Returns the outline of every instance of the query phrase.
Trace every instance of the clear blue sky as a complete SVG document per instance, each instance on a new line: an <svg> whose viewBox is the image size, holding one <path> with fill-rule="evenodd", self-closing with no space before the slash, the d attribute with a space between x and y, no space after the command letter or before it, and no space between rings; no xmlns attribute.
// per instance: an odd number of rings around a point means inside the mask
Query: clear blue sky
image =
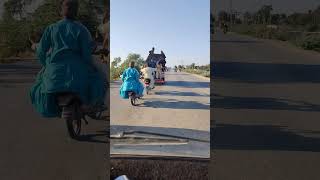
<svg viewBox="0 0 320 180"><path fill-rule="evenodd" d="M188 65L194 62L198 65L210 64L210 0L111 0L110 34L110 39L111 61L115 57L120 57L124 60L129 53L138 53L145 59L153 46L155 47L155 52L159 54L162 49L167 57L167 65L172 66L180 64Z"/></svg>

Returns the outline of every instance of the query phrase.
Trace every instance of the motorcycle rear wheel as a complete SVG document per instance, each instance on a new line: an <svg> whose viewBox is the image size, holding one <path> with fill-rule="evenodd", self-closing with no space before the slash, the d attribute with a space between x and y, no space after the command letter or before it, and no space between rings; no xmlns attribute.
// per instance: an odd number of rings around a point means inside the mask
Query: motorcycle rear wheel
<svg viewBox="0 0 320 180"><path fill-rule="evenodd" d="M132 106L135 106L136 104L135 105L136 101L135 97L130 97L130 101Z"/></svg>
<svg viewBox="0 0 320 180"><path fill-rule="evenodd" d="M146 93L148 96L150 89L150 87L148 85L146 88Z"/></svg>
<svg viewBox="0 0 320 180"><path fill-rule="evenodd" d="M74 103L70 105L63 107L63 114L66 114L62 117L65 119L69 136L73 139L79 139L81 132L81 122L80 107L78 103Z"/></svg>

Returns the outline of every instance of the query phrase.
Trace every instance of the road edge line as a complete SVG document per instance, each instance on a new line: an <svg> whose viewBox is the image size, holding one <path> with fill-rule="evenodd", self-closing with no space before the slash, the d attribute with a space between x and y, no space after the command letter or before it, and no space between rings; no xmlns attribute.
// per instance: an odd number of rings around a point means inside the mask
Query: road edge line
<svg viewBox="0 0 320 180"><path fill-rule="evenodd" d="M194 76L195 76L202 79L209 80L210 82L210 78L208 77L206 77L196 74L185 72L183 72Z"/></svg>

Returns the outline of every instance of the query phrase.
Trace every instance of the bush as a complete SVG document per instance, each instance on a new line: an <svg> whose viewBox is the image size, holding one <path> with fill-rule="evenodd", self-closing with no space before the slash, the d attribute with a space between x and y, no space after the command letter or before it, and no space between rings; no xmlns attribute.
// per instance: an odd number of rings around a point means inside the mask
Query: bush
<svg viewBox="0 0 320 180"><path fill-rule="evenodd" d="M300 46L304 49L309 50L313 50L320 51L320 35L306 35L301 39L300 44Z"/></svg>
<svg viewBox="0 0 320 180"><path fill-rule="evenodd" d="M1 47L0 50L0 58L6 58L10 56L14 53L14 50L11 49L6 47Z"/></svg>
<svg viewBox="0 0 320 180"><path fill-rule="evenodd" d="M210 77L210 70L206 70L192 69L184 69L183 71L193 74L197 74L205 77Z"/></svg>
<svg viewBox="0 0 320 180"><path fill-rule="evenodd" d="M287 32L291 30L287 27L283 26L280 27L279 27L278 31L275 33L273 38L277 40L285 41L289 41L290 40L295 39L295 34L294 34Z"/></svg>
<svg viewBox="0 0 320 180"><path fill-rule="evenodd" d="M144 60L141 56L140 54L130 53L124 61L120 64L119 63L121 62L121 58L113 58L115 59L111 62L110 75L110 76L112 80L116 80L119 79L120 75L129 67L129 63L132 61L136 62L135 63L135 68L139 71L140 71L140 67L144 64Z"/></svg>
<svg viewBox="0 0 320 180"><path fill-rule="evenodd" d="M317 24L311 24L313 25L308 25L306 30L309 32L314 32L318 30L319 30L320 26Z"/></svg>

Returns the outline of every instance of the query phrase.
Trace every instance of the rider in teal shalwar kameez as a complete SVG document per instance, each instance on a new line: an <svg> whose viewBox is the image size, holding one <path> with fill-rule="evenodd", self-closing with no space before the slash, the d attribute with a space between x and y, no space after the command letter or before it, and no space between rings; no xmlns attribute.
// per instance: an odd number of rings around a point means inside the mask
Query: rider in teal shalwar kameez
<svg viewBox="0 0 320 180"><path fill-rule="evenodd" d="M128 93L128 91L134 91L137 95L138 97L142 97L143 95L144 86L143 85L140 81L140 74L136 68L134 68L134 62L130 62L130 67L126 69L123 73L121 78L123 83L120 89L120 95L123 99L127 99L129 98Z"/></svg>
<svg viewBox="0 0 320 180"><path fill-rule="evenodd" d="M30 93L31 101L36 110L44 117L58 117L60 114L55 98L55 94L59 92L72 92L77 94L85 105L90 105L103 104L105 97L106 88L103 82L103 78L96 69L93 64L93 60L91 55L93 48L93 41L89 32L85 26L66 15L63 19L47 27L36 50L36 54L40 62L43 66L37 77L36 83L32 87Z"/></svg>

